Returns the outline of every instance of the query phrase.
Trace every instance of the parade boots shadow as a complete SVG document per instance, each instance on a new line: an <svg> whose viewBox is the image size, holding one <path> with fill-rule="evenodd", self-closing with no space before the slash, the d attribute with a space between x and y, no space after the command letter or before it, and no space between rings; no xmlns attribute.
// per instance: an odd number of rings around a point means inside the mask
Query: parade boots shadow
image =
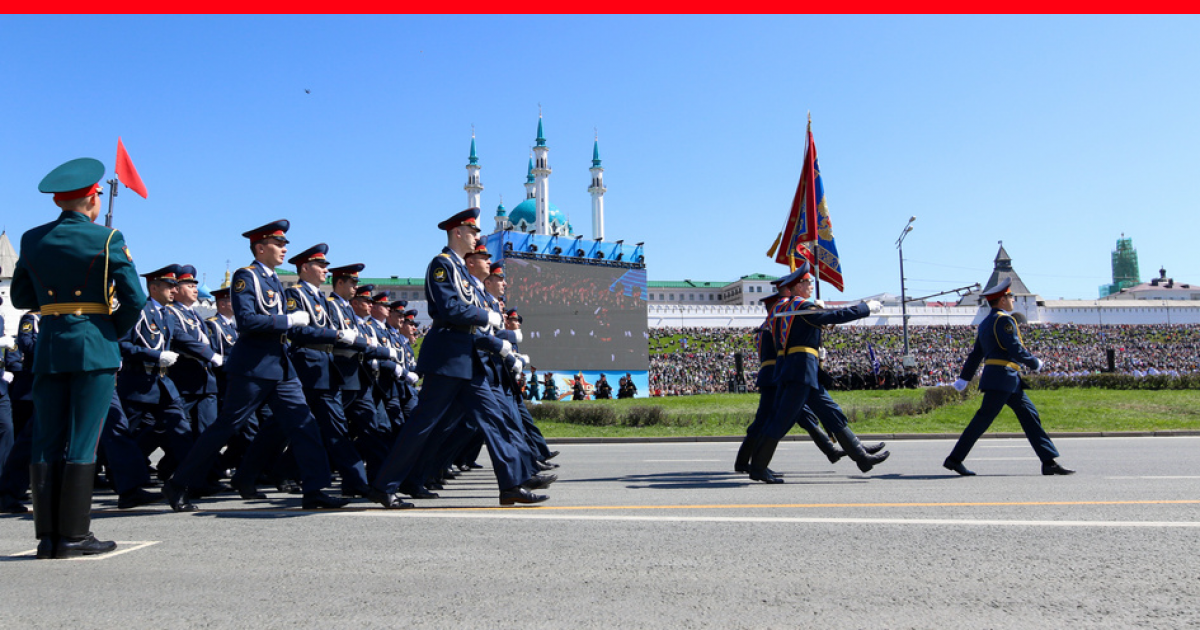
<svg viewBox="0 0 1200 630"><path fill-rule="evenodd" d="M841 427L837 432L838 441L842 444L843 448L862 472L869 472L875 465L884 461L891 455L887 450L877 454L868 453L856 436L848 427Z"/></svg>
<svg viewBox="0 0 1200 630"><path fill-rule="evenodd" d="M837 446L829 436L818 428L810 428L808 432L812 440L821 451L828 459L830 463L837 463L840 459L846 455L846 452Z"/></svg>
<svg viewBox="0 0 1200 630"><path fill-rule="evenodd" d="M748 473L750 469L749 464L750 459L757 445L760 438L756 437L746 436L741 445L736 456L734 468L735 472L744 473Z"/></svg>
<svg viewBox="0 0 1200 630"><path fill-rule="evenodd" d="M90 516L96 464L66 464L63 469L61 489L58 505L58 525L59 541L54 558L69 558L87 555L94 555L109 552L116 548L116 542L97 540L90 530Z"/></svg>
<svg viewBox="0 0 1200 630"><path fill-rule="evenodd" d="M751 457L749 475L752 480L759 481L770 484L782 484L784 480L776 476L769 470L768 466L778 445L778 440L762 437L758 443Z"/></svg>
<svg viewBox="0 0 1200 630"><path fill-rule="evenodd" d="M49 559L54 557L58 545L57 522L56 516L58 504L55 496L58 485L58 465L45 462L31 464L30 470L31 492L36 536L39 541L36 558Z"/></svg>

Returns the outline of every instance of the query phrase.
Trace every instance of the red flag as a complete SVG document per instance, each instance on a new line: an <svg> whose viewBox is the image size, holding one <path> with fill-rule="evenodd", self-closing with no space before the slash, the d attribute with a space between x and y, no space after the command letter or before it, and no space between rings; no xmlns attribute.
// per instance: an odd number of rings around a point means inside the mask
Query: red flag
<svg viewBox="0 0 1200 630"><path fill-rule="evenodd" d="M818 240L816 168L816 153L810 120L808 124L806 148L801 175L785 225L775 244L768 253L777 263L794 266L794 255L804 244Z"/></svg>
<svg viewBox="0 0 1200 630"><path fill-rule="evenodd" d="M143 197L147 199L147 190L125 149L119 136L117 150L115 170L118 179L126 185L126 187Z"/></svg>

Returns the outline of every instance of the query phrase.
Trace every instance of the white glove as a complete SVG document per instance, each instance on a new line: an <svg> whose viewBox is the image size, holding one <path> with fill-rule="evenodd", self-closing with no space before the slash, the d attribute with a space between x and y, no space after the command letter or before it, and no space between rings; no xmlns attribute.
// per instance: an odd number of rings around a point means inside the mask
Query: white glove
<svg viewBox="0 0 1200 630"><path fill-rule="evenodd" d="M514 376L522 373L524 368L525 364L519 357L519 355L513 355L512 360L511 371Z"/></svg>
<svg viewBox="0 0 1200 630"><path fill-rule="evenodd" d="M1039 358L1034 358L1037 362L1036 368L1035 366L1033 370L1035 372L1040 372L1046 364Z"/></svg>
<svg viewBox="0 0 1200 630"><path fill-rule="evenodd" d="M160 353L159 364L162 367L169 367L175 364L178 358L178 354L172 351L163 351Z"/></svg>
<svg viewBox="0 0 1200 630"><path fill-rule="evenodd" d="M823 347L822 347L818 349L818 356L820 361L825 361L827 353L825 348Z"/></svg>
<svg viewBox="0 0 1200 630"><path fill-rule="evenodd" d="M509 341L505 340L501 340L502 342L502 346L500 352L501 357L508 357L512 352L513 345Z"/></svg>
<svg viewBox="0 0 1200 630"><path fill-rule="evenodd" d="M513 332L517 343L523 343L523 332L519 329L514 329Z"/></svg>
<svg viewBox="0 0 1200 630"><path fill-rule="evenodd" d="M488 311L488 324L493 328L498 330L504 328L503 323L503 319L499 312L492 311Z"/></svg>
<svg viewBox="0 0 1200 630"><path fill-rule="evenodd" d="M371 348L378 346L378 341L373 337L368 337L370 336L366 337L368 347L373 347Z"/></svg>
<svg viewBox="0 0 1200 630"><path fill-rule="evenodd" d="M880 311L882 307L882 305L879 301L875 300L871 300L866 303L871 313L876 313Z"/></svg>
<svg viewBox="0 0 1200 630"><path fill-rule="evenodd" d="M517 355L525 365L529 365L531 363L531 359L530 358L527 354L522 354L520 353Z"/></svg>
<svg viewBox="0 0 1200 630"><path fill-rule="evenodd" d="M0 380L2 380L6 383L12 383L14 379L14 374L6 371L0 370Z"/></svg>
<svg viewBox="0 0 1200 630"><path fill-rule="evenodd" d="M394 370L394 375L397 380L404 378L404 369L402 365L397 365Z"/></svg>
<svg viewBox="0 0 1200 630"><path fill-rule="evenodd" d="M337 336L337 340L345 343L351 345L354 343L359 335L358 331L354 329L346 329L342 330L339 330Z"/></svg>
<svg viewBox="0 0 1200 630"><path fill-rule="evenodd" d="M969 382L960 378L953 383L953 388L960 392L965 390L969 384Z"/></svg>
<svg viewBox="0 0 1200 630"><path fill-rule="evenodd" d="M220 353L215 353L210 360L213 365L220 368L223 364L223 355L219 354Z"/></svg>
<svg viewBox="0 0 1200 630"><path fill-rule="evenodd" d="M415 372L409 371L404 375L405 380L407 380L409 384L415 385L419 379L418 375Z"/></svg>
<svg viewBox="0 0 1200 630"><path fill-rule="evenodd" d="M0 349L6 350L10 350L15 348L15 340L11 337L0 337Z"/></svg>
<svg viewBox="0 0 1200 630"><path fill-rule="evenodd" d="M400 356L395 348L388 348L390 357L393 361L400 361Z"/></svg>
<svg viewBox="0 0 1200 630"><path fill-rule="evenodd" d="M304 311L297 311L287 315L288 324L289 328L296 327L307 326L310 322L310 317L308 313Z"/></svg>
<svg viewBox="0 0 1200 630"><path fill-rule="evenodd" d="M825 308L825 304L823 300L817 299L818 300L814 300L814 304L818 307L823 309Z"/></svg>

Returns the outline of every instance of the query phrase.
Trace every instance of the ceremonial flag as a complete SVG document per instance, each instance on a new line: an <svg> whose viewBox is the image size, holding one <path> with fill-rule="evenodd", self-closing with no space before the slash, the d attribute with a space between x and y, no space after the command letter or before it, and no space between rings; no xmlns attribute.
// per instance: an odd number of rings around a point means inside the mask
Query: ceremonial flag
<svg viewBox="0 0 1200 630"><path fill-rule="evenodd" d="M797 257L807 258L817 270L819 280L825 280L841 292L845 289L839 256L837 250L820 172L810 118L808 123L806 151L801 175L786 224L767 254L778 263L787 265L794 271ZM815 244L815 252L811 249Z"/></svg>
<svg viewBox="0 0 1200 630"><path fill-rule="evenodd" d="M869 355L871 360L873 372L875 376L879 376L880 367L880 363L876 355L872 344L869 341L868 345Z"/></svg>
<svg viewBox="0 0 1200 630"><path fill-rule="evenodd" d="M115 166L115 172L119 180L124 183L126 187L143 197L147 199L147 190L125 149L119 136Z"/></svg>

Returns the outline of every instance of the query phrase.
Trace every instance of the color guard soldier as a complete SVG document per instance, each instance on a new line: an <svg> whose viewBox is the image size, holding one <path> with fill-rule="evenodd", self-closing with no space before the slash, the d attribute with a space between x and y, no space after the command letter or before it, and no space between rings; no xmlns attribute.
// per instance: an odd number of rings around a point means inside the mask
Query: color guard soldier
<svg viewBox="0 0 1200 630"><path fill-rule="evenodd" d="M851 430L839 408L818 381L819 359L823 327L863 318L879 308L878 302L862 303L845 309L825 310L811 300L812 280L808 262L804 262L780 287L793 287L793 298L785 304L781 301L772 314L774 319L772 331L776 348L775 380L778 390L771 419L762 429L762 437L751 456L749 471L751 479L771 483L783 483L782 479L772 474L768 468L779 441L798 422L816 439L820 431L812 422L809 409L836 435L844 450L856 463L862 472L867 472L887 458L890 453L873 454L868 452Z"/></svg>
<svg viewBox="0 0 1200 630"><path fill-rule="evenodd" d="M20 255L12 278L11 291L14 307L39 311L44 319L37 350L32 358L33 399L36 410L31 459L32 497L39 558L63 558L113 551L116 543L97 540L89 530L97 444L106 409L111 402L116 373L121 360L117 340L132 328L145 301L129 251L120 232L93 224L101 211L99 182L105 171L99 160L83 158L62 164L45 177L39 185L40 192L53 193L62 213L53 221L28 231L21 238ZM113 311L114 296L120 305Z"/></svg>
<svg viewBox="0 0 1200 630"><path fill-rule="evenodd" d="M322 490L331 482L330 468L319 429L306 403L296 370L286 355L287 334L290 329L309 324L307 312L286 313L283 287L274 269L285 260L289 221L280 220L244 233L256 260L252 264L235 272L231 286L233 307L240 337L224 365L229 378L226 403L216 422L201 434L189 456L180 465L174 476L164 484L163 491L175 511L196 511L189 497L189 488L202 486L220 451L262 405L269 404L273 411L272 422L278 422L286 434L300 470L303 493L302 508L307 509L340 508L348 501L327 496ZM256 480L243 472L259 467L257 461L250 461L255 450L253 444L233 482L243 488Z"/></svg>
<svg viewBox="0 0 1200 630"><path fill-rule="evenodd" d="M979 386L984 395L981 406L944 462L944 467L964 476L975 475L962 464L975 443L987 429L1006 404L1012 409L1036 454L1041 461L1043 475L1069 475L1075 472L1060 465L1054 460L1060 455L1051 439L1043 428L1036 408L1025 392L1027 387L1020 375L1023 366L1039 372L1044 364L1024 347L1017 323L1011 314L1013 303L1010 278L1006 278L981 293L987 299L991 310L978 327L976 341L954 385L959 392L964 390L982 362L984 366Z"/></svg>

